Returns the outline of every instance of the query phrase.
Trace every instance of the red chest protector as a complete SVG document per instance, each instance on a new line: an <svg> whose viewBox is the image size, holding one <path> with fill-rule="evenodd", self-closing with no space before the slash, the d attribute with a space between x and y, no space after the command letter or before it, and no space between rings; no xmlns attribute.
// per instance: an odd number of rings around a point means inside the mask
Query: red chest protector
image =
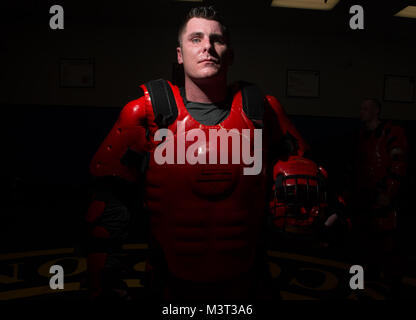
<svg viewBox="0 0 416 320"><path fill-rule="evenodd" d="M150 130L149 136L152 143L150 150L150 159L146 174L146 203L150 213L151 232L163 251L170 271L175 277L196 281L213 281L233 277L248 271L252 267L265 204L265 178L264 171L257 175L243 175L243 168L248 166L243 164L240 156L240 164L231 164L231 143L224 149L219 150L220 143L209 142L209 129L236 129L233 138L238 139L241 147L242 129L249 129L252 134L256 128L243 110L243 99L241 91L235 92L229 116L218 125L210 126L202 125L192 118L185 106L178 87L172 86L171 105L165 105L176 119L172 121L169 117L158 117L159 111L149 113L148 126ZM167 138L165 143L173 142L175 155L175 164L161 165L155 162L154 153L158 142L154 141L155 132L161 126L166 125L166 118L171 122L166 127L173 132L173 136ZM192 151L200 157L206 157L206 164L189 164L186 158L184 164L178 164L177 144L188 150L195 140L187 141L186 137L196 128L203 130L207 139ZM228 152L228 164L209 164L209 155L214 152L219 158L221 153ZM152 102L149 91L154 88L142 86L148 102ZM250 139L250 148L253 156L253 133ZM178 130L178 123L183 126L184 131ZM158 127L155 121L161 123Z"/></svg>
<svg viewBox="0 0 416 320"><path fill-rule="evenodd" d="M380 186L381 182L393 173L400 175L404 175L404 160L392 158L392 149L399 148L404 151L406 150L406 143L403 130L399 127L395 126L390 122L383 122L374 132L361 130L358 144L356 161L357 169L357 185L358 189L365 188L375 189Z"/></svg>

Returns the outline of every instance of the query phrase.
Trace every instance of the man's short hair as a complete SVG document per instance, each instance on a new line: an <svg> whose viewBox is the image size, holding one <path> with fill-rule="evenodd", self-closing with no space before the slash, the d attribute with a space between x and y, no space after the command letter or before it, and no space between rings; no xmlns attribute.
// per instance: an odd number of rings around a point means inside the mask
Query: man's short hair
<svg viewBox="0 0 416 320"><path fill-rule="evenodd" d="M219 22L223 34L226 42L229 46L230 42L230 37L229 33L228 28L224 23L224 19L214 7L214 6L202 6L198 7L195 7L190 10L185 17L179 27L178 34L178 43L181 47L181 41L182 35L184 31L189 20L193 18L203 18L209 20L213 20Z"/></svg>

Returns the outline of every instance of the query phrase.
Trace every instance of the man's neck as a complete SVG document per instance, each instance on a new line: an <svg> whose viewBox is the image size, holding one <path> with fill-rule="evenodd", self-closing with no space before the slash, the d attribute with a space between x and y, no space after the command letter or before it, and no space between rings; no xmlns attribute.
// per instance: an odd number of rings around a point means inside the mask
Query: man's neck
<svg viewBox="0 0 416 320"><path fill-rule="evenodd" d="M197 83L191 79L185 77L185 85L186 99L189 101L203 103L213 103L222 101L226 99L227 91L227 85L225 77L214 82L213 81L209 81Z"/></svg>
<svg viewBox="0 0 416 320"><path fill-rule="evenodd" d="M371 120L367 122L365 122L365 127L369 130L373 131L374 130L378 127L381 122L378 118Z"/></svg>

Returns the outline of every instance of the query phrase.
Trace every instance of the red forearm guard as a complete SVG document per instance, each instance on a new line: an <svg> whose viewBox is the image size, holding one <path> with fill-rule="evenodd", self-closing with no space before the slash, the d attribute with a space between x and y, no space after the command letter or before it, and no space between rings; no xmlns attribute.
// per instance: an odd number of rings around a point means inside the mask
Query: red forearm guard
<svg viewBox="0 0 416 320"><path fill-rule="evenodd" d="M302 156L310 148L306 142L302 137L291 121L290 121L281 105L278 101L274 96L267 95L266 98L267 101L277 116L279 124L283 134L290 133L296 139L298 146L297 155Z"/></svg>

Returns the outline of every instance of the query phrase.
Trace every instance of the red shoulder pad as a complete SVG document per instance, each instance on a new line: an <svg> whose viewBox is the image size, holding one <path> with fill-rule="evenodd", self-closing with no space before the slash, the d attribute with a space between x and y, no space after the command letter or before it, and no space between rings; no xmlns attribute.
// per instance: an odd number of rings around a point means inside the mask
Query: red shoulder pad
<svg viewBox="0 0 416 320"><path fill-rule="evenodd" d="M309 146L289 119L286 114L284 110L279 102L275 97L270 95L266 95L266 100L274 112L277 116L278 122L283 134L290 133L297 141L299 147L298 152L298 156L303 156L305 152L309 149Z"/></svg>
<svg viewBox="0 0 416 320"><path fill-rule="evenodd" d="M122 159L128 154L141 154L145 152L147 143L146 134L146 120L150 102L147 94L140 98L132 101L125 105L120 114L118 119L113 127L98 149L91 162L90 167L90 173L94 176L116 176L131 181L136 181L138 177L138 166L131 166L124 164Z"/></svg>

